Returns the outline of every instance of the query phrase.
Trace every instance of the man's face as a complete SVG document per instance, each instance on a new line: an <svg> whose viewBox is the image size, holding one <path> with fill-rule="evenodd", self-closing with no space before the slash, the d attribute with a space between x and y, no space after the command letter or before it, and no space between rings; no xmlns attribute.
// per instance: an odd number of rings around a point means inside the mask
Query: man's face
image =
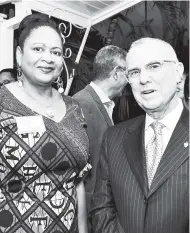
<svg viewBox="0 0 190 233"><path fill-rule="evenodd" d="M181 67L182 63L176 62L174 57L172 61L172 56L165 56L166 52L163 52L163 45L157 44L157 46L150 44L149 45L145 44L141 44L134 47L130 50L127 56L128 76L129 81L131 85L134 96L139 105L146 111L165 111L168 106L176 94L177 88L177 83L179 82L180 76Z"/></svg>
<svg viewBox="0 0 190 233"><path fill-rule="evenodd" d="M9 72L2 72L0 75L0 87L2 87L2 86L7 84L11 82L15 82L15 79L13 78L11 73Z"/></svg>

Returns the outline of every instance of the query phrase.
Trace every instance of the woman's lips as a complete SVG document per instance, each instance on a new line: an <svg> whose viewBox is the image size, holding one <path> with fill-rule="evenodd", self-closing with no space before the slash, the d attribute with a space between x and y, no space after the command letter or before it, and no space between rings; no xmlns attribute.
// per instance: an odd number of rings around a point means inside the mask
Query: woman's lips
<svg viewBox="0 0 190 233"><path fill-rule="evenodd" d="M49 73L53 71L54 69L51 67L37 67L44 73Z"/></svg>

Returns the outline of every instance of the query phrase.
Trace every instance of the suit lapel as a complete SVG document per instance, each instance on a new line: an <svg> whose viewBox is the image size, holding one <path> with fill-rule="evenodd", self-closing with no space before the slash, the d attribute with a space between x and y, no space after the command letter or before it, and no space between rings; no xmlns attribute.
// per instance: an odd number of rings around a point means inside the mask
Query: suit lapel
<svg viewBox="0 0 190 233"><path fill-rule="evenodd" d="M148 188L147 178L145 166L144 146L144 130L145 118L143 115L139 120L134 123L129 129L125 139L123 143L124 143L124 149L126 153L129 165L144 195L147 196Z"/></svg>
<svg viewBox="0 0 190 233"><path fill-rule="evenodd" d="M107 122L108 126L112 126L113 124L108 114L106 109L101 101L99 97L92 87L89 85L87 85L85 89L89 92L92 97L97 104L98 107L100 111L104 117L106 122Z"/></svg>
<svg viewBox="0 0 190 233"><path fill-rule="evenodd" d="M175 171L178 167L180 167L183 162L188 159L189 151L188 145L189 139L189 135L188 128L189 130L188 111L184 109L180 118L176 126L172 135L165 151L159 165L149 191L148 196L148 197L154 193Z"/></svg>

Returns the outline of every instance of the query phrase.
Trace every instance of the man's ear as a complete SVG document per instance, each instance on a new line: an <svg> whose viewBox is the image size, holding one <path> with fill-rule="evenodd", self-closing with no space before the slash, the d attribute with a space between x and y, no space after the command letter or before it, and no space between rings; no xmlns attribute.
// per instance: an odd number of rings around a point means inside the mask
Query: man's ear
<svg viewBox="0 0 190 233"><path fill-rule="evenodd" d="M118 79L118 75L116 67L112 70L112 74L111 74L114 80L117 80Z"/></svg>
<svg viewBox="0 0 190 233"><path fill-rule="evenodd" d="M115 80L118 80L118 74L119 73L115 72L114 77Z"/></svg>
<svg viewBox="0 0 190 233"><path fill-rule="evenodd" d="M184 78L183 74L184 72L184 65L180 62L179 61L176 65L176 72L177 76L176 74L176 80L178 84L182 82Z"/></svg>
<svg viewBox="0 0 190 233"><path fill-rule="evenodd" d="M22 50L19 45L18 47L17 45L16 52L16 59L18 66L21 66L22 56Z"/></svg>

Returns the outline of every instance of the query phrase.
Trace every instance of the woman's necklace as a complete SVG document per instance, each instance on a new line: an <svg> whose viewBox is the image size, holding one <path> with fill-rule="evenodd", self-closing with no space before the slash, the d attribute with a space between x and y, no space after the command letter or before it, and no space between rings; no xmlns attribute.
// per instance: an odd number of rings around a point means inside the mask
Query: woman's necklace
<svg viewBox="0 0 190 233"><path fill-rule="evenodd" d="M52 106L48 106L50 107L47 107L46 113L48 117L49 116L50 118L54 118L55 114L53 110Z"/></svg>
<svg viewBox="0 0 190 233"><path fill-rule="evenodd" d="M55 113L53 109L53 96L51 99L51 103L48 104L48 105L44 103L41 103L34 98L28 91L27 92L23 86L22 88L25 94L31 98L36 104L41 106L42 107L46 109L46 115L51 118L54 118L55 117Z"/></svg>

